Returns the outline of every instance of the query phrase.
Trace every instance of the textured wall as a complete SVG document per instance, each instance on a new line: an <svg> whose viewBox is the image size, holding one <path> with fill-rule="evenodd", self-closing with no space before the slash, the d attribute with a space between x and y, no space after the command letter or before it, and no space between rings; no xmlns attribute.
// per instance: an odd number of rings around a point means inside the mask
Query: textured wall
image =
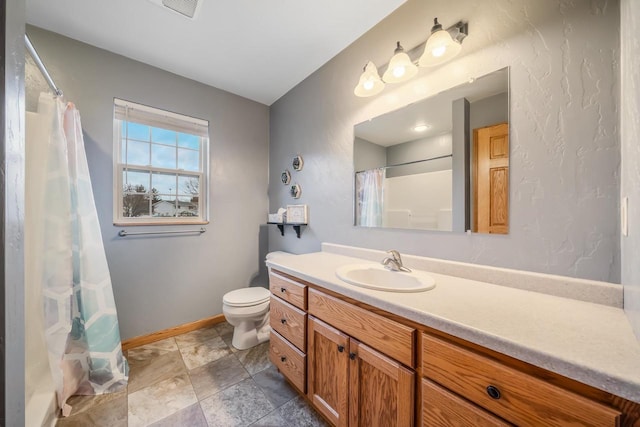
<svg viewBox="0 0 640 427"><path fill-rule="evenodd" d="M70 39L30 26L27 31L58 86L64 91L66 99L74 102L81 113L89 166L110 269L123 340L222 313L222 297L226 291L247 286L259 269L258 257L260 224L265 222L267 207L266 190L269 110L266 106ZM117 237L120 228L112 225L113 149L113 97L124 99L210 120L210 221L205 234L184 236ZM133 227L131 231L140 231L140 227Z"/></svg>
<svg viewBox="0 0 640 427"><path fill-rule="evenodd" d="M640 339L640 262L639 258L640 250L640 143L638 135L640 135L640 39L638 35L640 31L640 3L636 0L622 0L621 5L621 117L621 156L622 160L621 185L621 197L628 197L629 237L621 237L622 275L622 282L624 286L624 306L637 337Z"/></svg>
<svg viewBox="0 0 640 427"><path fill-rule="evenodd" d="M498 0L488 3L469 0L410 0L400 8L271 106L270 130L270 210L293 202L279 179L280 172L288 166L296 152L305 155L305 170L294 173L294 180L302 185L302 198L296 202L309 204L311 222L298 240L292 232L280 237L274 226L270 231L270 249L281 249L297 253L318 251L322 241L380 249L394 248L412 254L584 278L620 282L618 218L620 145L618 141L619 61L619 8L618 1ZM511 145L510 234L506 236L474 235L455 233L360 229L352 226L353 198L353 125L429 95L506 66L511 67ZM382 67L390 57L397 39L409 50L426 39L434 15L447 27L460 19L468 20L470 33L459 58L438 68L421 70L417 78L405 84L388 88L375 98L356 98L352 91L367 59Z"/></svg>

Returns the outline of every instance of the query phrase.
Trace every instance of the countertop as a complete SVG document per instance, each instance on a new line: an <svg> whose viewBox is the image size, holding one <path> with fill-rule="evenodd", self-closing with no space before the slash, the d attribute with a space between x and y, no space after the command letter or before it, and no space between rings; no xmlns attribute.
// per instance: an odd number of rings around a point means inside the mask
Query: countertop
<svg viewBox="0 0 640 427"><path fill-rule="evenodd" d="M268 266L370 305L540 367L640 404L640 343L635 337L624 311L620 308L545 294L430 272L437 284L433 290L417 293L398 293L372 290L351 285L337 278L334 271L342 265L371 262L362 259L325 252L275 258L267 261Z"/></svg>

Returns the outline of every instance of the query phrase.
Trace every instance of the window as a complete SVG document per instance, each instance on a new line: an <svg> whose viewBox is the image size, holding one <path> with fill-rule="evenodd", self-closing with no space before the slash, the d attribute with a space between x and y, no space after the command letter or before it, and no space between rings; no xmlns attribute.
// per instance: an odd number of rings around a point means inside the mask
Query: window
<svg viewBox="0 0 640 427"><path fill-rule="evenodd" d="M202 223L207 221L208 147L208 122L198 119L126 101L114 99L114 224L150 224Z"/></svg>

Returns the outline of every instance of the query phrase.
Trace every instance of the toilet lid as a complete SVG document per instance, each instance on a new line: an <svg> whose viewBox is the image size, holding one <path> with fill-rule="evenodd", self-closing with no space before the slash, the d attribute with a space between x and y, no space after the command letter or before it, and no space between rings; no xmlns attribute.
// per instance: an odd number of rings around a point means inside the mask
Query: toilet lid
<svg viewBox="0 0 640 427"><path fill-rule="evenodd" d="M236 290L226 293L223 298L223 302L229 306L242 307L257 305L268 301L270 297L270 290L260 287L251 287Z"/></svg>

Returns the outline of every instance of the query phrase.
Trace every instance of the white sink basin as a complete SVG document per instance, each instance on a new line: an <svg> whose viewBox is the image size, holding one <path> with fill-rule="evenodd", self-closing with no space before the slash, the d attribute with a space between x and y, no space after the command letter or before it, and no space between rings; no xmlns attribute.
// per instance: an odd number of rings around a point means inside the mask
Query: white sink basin
<svg viewBox="0 0 640 427"><path fill-rule="evenodd" d="M371 263L369 264L352 264L341 267L336 270L336 274L338 278L350 284L361 287L366 288L384 291L399 292L418 292L425 291L435 288L435 279L423 271L402 272L391 271L386 269L381 265Z"/></svg>

